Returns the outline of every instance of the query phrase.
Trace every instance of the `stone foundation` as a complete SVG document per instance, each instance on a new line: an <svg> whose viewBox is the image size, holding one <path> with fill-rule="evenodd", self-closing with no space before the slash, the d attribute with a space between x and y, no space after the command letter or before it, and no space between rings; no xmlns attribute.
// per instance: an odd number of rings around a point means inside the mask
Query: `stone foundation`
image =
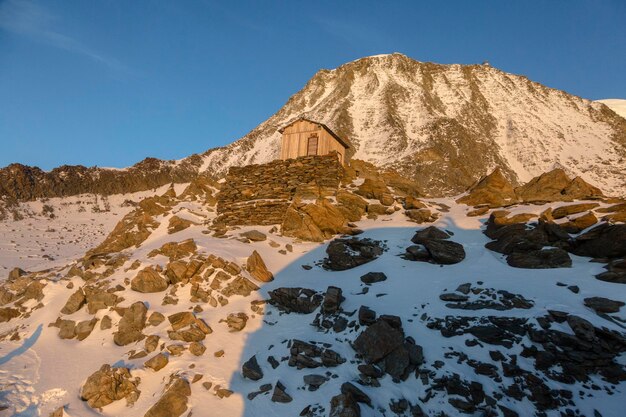
<svg viewBox="0 0 626 417"><path fill-rule="evenodd" d="M226 181L217 196L217 216L216 223L228 225L270 225L282 223L287 209L294 198L313 199L335 195L339 187L344 171L336 155L302 157L283 161L279 160L264 164L230 168Z"/></svg>

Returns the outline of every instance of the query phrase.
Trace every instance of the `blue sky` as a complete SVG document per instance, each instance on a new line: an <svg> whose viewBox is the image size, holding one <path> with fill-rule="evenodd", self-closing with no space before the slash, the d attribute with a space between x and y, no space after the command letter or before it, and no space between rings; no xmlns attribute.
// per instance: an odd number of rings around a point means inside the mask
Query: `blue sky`
<svg viewBox="0 0 626 417"><path fill-rule="evenodd" d="M360 57L399 51L417 60L444 63L479 63L487 59L493 66L586 98L626 98L626 1L450 1L446 2L388 1L224 1L0 0L0 167L15 161L48 169L63 164L125 167L148 156L174 159L235 141L275 112L321 68L333 68Z"/></svg>

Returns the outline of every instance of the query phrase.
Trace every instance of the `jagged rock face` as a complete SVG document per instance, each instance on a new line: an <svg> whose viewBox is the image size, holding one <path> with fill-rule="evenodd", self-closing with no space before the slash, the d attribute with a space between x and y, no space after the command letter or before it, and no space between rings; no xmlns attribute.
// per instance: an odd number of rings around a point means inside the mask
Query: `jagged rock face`
<svg viewBox="0 0 626 417"><path fill-rule="evenodd" d="M164 161L153 158L147 158L131 167L120 170L101 168L96 167L72 166L65 165L46 172L37 167L32 167L19 164L12 164L0 170L0 197L8 197L15 200L22 201L46 197L60 197L88 193L107 195L119 193L127 193L146 190L174 182L179 183L188 182L197 177L202 160L198 155L193 155L178 163L171 161Z"/></svg>
<svg viewBox="0 0 626 417"><path fill-rule="evenodd" d="M229 166L267 162L278 157L280 148L279 127L302 115L327 124L340 136L350 140L352 156L385 167L391 167L416 180L423 190L432 195L460 193L498 166L515 185L560 166L572 177L579 176L602 189L605 194L624 194L626 190L623 179L626 168L626 121L605 106L532 82L525 77L506 73L488 65L442 65L415 61L400 54L359 59L332 70L321 70L274 115L240 140L224 148L207 151L204 155L206 166L217 172L224 172Z"/></svg>

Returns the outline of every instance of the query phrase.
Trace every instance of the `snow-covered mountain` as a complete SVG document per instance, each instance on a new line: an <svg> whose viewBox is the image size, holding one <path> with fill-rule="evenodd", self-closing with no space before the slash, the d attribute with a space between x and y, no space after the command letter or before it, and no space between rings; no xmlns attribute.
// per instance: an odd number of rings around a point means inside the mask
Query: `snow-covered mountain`
<svg viewBox="0 0 626 417"><path fill-rule="evenodd" d="M524 77L504 72L488 65L444 65L417 61L396 53L356 60L332 70L321 70L275 114L241 139L226 147L206 152L203 168L222 172L230 166L266 162L278 157L280 142L278 128L301 115L324 123L353 144L353 157L371 162L379 166L395 168L419 182L426 194L436 195L461 193L476 180L499 165L512 180L522 182L557 167L562 167L572 176L580 176L609 194L625 195L626 191L626 121L604 105L543 86Z"/></svg>
<svg viewBox="0 0 626 417"><path fill-rule="evenodd" d="M227 146L208 150L201 155L193 155L180 161L161 161L150 159L125 170L76 167L62 167L49 173L16 164L0 170L0 194L21 200L72 195L89 192L104 194L138 192L173 182L188 183L199 171L221 178L231 166L268 162L279 157L280 145L279 128L301 116L324 123L352 144L351 155L382 167L393 168L416 181L425 195L438 196L453 195L462 192L498 165L513 183L521 183L555 168L562 168L572 177L580 176L609 195L626 195L626 119L616 114L613 101L605 104L584 99L531 81L525 77L504 72L489 65L444 65L417 61L398 53L363 58L343 65L333 70L321 70L275 114L242 138Z"/></svg>

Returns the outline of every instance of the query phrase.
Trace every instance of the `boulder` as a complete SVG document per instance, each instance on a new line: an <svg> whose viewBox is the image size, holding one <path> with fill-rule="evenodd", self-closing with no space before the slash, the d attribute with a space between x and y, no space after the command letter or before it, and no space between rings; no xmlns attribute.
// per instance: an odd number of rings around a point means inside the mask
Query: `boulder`
<svg viewBox="0 0 626 417"><path fill-rule="evenodd" d="M92 319L79 322L76 326L75 329L76 338L80 341L84 340L86 338L90 335L98 321L97 317Z"/></svg>
<svg viewBox="0 0 626 417"><path fill-rule="evenodd" d="M257 242L264 241L267 239L267 235L257 230L251 230L239 234L241 236L253 242Z"/></svg>
<svg viewBox="0 0 626 417"><path fill-rule="evenodd" d="M149 266L140 271L131 282L131 289L143 293L152 293L165 291L169 285L168 280L160 275L152 266Z"/></svg>
<svg viewBox="0 0 626 417"><path fill-rule="evenodd" d="M464 246L456 242L436 239L430 239L421 243L425 246L434 262L440 264L453 264L461 262L465 257L465 252L463 247Z"/></svg>
<svg viewBox="0 0 626 417"><path fill-rule="evenodd" d="M20 316L20 312L16 309L11 307L0 307L0 323L7 322L14 318L18 317Z"/></svg>
<svg viewBox="0 0 626 417"><path fill-rule="evenodd" d="M337 271L350 269L355 267L372 261L379 257L383 252L383 247L381 242L369 239L349 238L342 238L331 241L326 250L328 256L324 261L324 268Z"/></svg>
<svg viewBox="0 0 626 417"><path fill-rule="evenodd" d="M345 190L341 189L337 191L336 199L339 205L338 208L341 211L348 221L359 221L365 213L368 203L362 198Z"/></svg>
<svg viewBox="0 0 626 417"><path fill-rule="evenodd" d="M416 244L420 244L427 240L436 239L444 240L449 238L450 236L448 233L434 226L430 226L416 232L414 236L412 237L411 241Z"/></svg>
<svg viewBox="0 0 626 417"><path fill-rule="evenodd" d="M438 217L437 215L432 213L429 209L412 209L408 210L405 210L405 215L412 221L419 224L423 223L427 223L435 221Z"/></svg>
<svg viewBox="0 0 626 417"><path fill-rule="evenodd" d="M248 320L248 315L243 312L239 312L237 313L230 313L224 321L225 321L228 327L230 332L236 332L240 331L244 329L246 325Z"/></svg>
<svg viewBox="0 0 626 417"><path fill-rule="evenodd" d="M342 289L338 287L329 286L324 296L321 310L323 314L333 314L339 311L341 303L345 299L342 294Z"/></svg>
<svg viewBox="0 0 626 417"><path fill-rule="evenodd" d="M313 312L319 307L324 297L312 289L302 288L301 287L289 288L281 287L269 292L270 300L268 301L279 309L288 313L293 313L291 312L306 314Z"/></svg>
<svg viewBox="0 0 626 417"><path fill-rule="evenodd" d="M571 252L577 255L598 258L616 258L626 256L626 224L609 224L605 223L597 226L577 237L573 243L571 248Z"/></svg>
<svg viewBox="0 0 626 417"><path fill-rule="evenodd" d="M86 298L82 288L80 288L72 294L68 299L61 311L62 314L72 314L80 309L86 302Z"/></svg>
<svg viewBox="0 0 626 417"><path fill-rule="evenodd" d="M174 215L169 219L168 226L168 234L173 234L188 228L189 227L194 224L191 220L183 219Z"/></svg>
<svg viewBox="0 0 626 417"><path fill-rule="evenodd" d="M267 268L264 261L255 249L247 260L246 269L250 274L254 278L262 282L269 282L273 280L273 275Z"/></svg>
<svg viewBox="0 0 626 417"><path fill-rule="evenodd" d="M187 409L188 398L191 394L191 389L188 381L179 376L172 376L169 384L161 398L147 411L144 417L180 417Z"/></svg>
<svg viewBox="0 0 626 417"><path fill-rule="evenodd" d="M430 254L424 245L419 244L417 245L412 245L406 248L405 259L413 261L421 261L428 262L431 258Z"/></svg>
<svg viewBox="0 0 626 417"><path fill-rule="evenodd" d="M591 297L584 299L584 304L588 307L599 313L615 313L619 312L620 308L626 304L621 301L612 300L607 298L601 297Z"/></svg>
<svg viewBox="0 0 626 417"><path fill-rule="evenodd" d="M519 268L536 269L571 267L572 261L568 254L565 250L558 248L551 248L547 249L532 250L527 252L516 252L508 255L507 260L508 265Z"/></svg>
<svg viewBox="0 0 626 417"><path fill-rule="evenodd" d="M126 399L127 404L133 404L139 396L140 392L137 387L139 383L138 378L132 379L129 368L115 367L105 364L97 371L88 377L81 389L80 395L82 400L87 402L90 407L95 408L100 408L119 400Z"/></svg>
<svg viewBox="0 0 626 417"><path fill-rule="evenodd" d="M146 322L147 308L144 303L139 301L134 303L128 308L126 310L118 325L118 331L114 333L114 341L117 345L122 346L141 340L145 337L142 332Z"/></svg>
<svg viewBox="0 0 626 417"><path fill-rule="evenodd" d="M564 223L560 224L561 228L569 233L578 233L592 226L598 222L597 218L593 212L589 212L581 216L576 217Z"/></svg>
<svg viewBox="0 0 626 417"><path fill-rule="evenodd" d="M158 354L154 356L150 359L145 362L144 365L146 367L155 370L153 371L158 371L165 367L168 363L169 361L167 356L163 353L158 353Z"/></svg>
<svg viewBox="0 0 626 417"><path fill-rule="evenodd" d="M272 402L285 403L290 403L293 399L286 391L286 387L279 381L277 381L275 385L273 393L271 399Z"/></svg>
<svg viewBox="0 0 626 417"><path fill-rule="evenodd" d="M332 397L330 404L330 410L329 417L360 417L361 415L360 408L356 400L350 395L342 394Z"/></svg>
<svg viewBox="0 0 626 417"><path fill-rule="evenodd" d="M251 358L242 365L242 375L246 378L255 381L262 379L264 375L260 366L259 365L255 355L254 354Z"/></svg>
<svg viewBox="0 0 626 417"><path fill-rule="evenodd" d="M378 319L375 323L366 328L355 340L353 344L354 349L369 363L373 363L382 359L398 347L402 346L404 339L404 335L402 330L394 328L388 324L385 320Z"/></svg>
<svg viewBox="0 0 626 417"><path fill-rule="evenodd" d="M556 220L557 219L563 218L571 215L580 213L591 210L599 206L599 203L579 203L577 204L572 204L559 207L551 211L552 218Z"/></svg>
<svg viewBox="0 0 626 417"><path fill-rule="evenodd" d="M371 284L384 281L387 280L387 275L382 272L369 272L366 274L361 276L360 279L363 283L367 284Z"/></svg>
<svg viewBox="0 0 626 417"><path fill-rule="evenodd" d="M532 179L524 185L515 189L516 193L523 202L538 202L567 201L601 198L603 193L597 188L587 183L579 177L572 180L567 176L563 170L559 168L543 174Z"/></svg>
<svg viewBox="0 0 626 417"><path fill-rule="evenodd" d="M475 186L470 189L469 193L455 202L472 206L485 206L490 208L506 206L516 203L518 200L513 186L509 180L504 176L499 166L490 174L482 178Z"/></svg>
<svg viewBox="0 0 626 417"><path fill-rule="evenodd" d="M290 206L286 213L281 228L282 235L298 238L303 240L320 242L333 236L340 233L347 233L351 231L347 224L347 219L339 208L330 203L327 199L320 199L313 203L302 205L295 202Z"/></svg>
<svg viewBox="0 0 626 417"><path fill-rule="evenodd" d="M341 390L342 394L351 396L358 402L366 404L371 406L371 400L369 396L359 388L350 382L346 382L341 385Z"/></svg>
<svg viewBox="0 0 626 417"><path fill-rule="evenodd" d="M366 178L362 184L358 188L355 193L360 195L368 199L377 199L383 205L387 206L392 205L394 201L393 196L390 191L386 186L385 182L379 179L370 178Z"/></svg>

